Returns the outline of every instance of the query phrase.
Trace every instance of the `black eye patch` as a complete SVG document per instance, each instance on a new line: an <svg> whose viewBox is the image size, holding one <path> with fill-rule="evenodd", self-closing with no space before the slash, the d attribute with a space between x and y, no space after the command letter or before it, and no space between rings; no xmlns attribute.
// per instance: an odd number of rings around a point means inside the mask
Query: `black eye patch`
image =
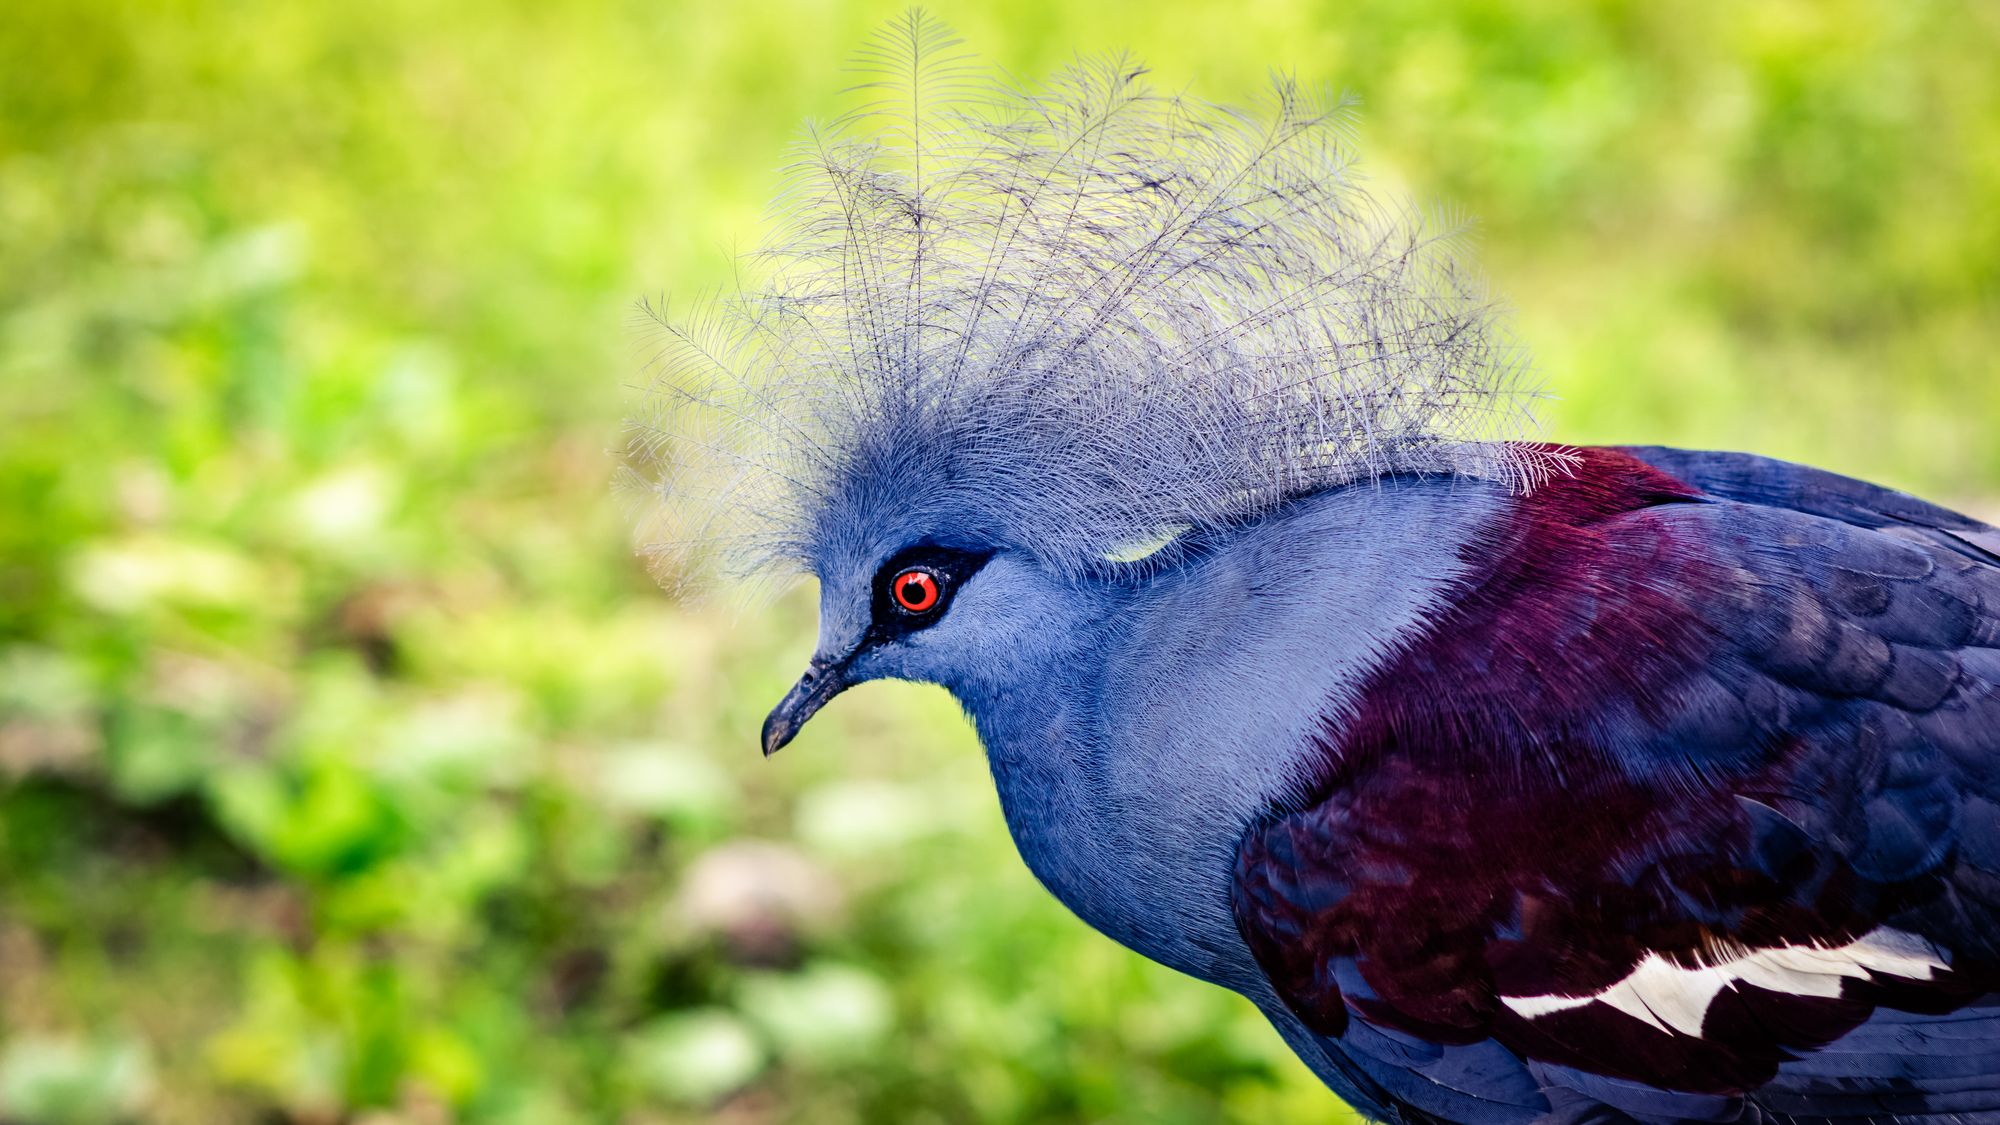
<svg viewBox="0 0 2000 1125"><path fill-rule="evenodd" d="M942 618L958 588L990 560L991 552L971 551L932 544L919 544L897 552L879 568L871 584L871 624L868 641L879 642L920 630Z"/></svg>

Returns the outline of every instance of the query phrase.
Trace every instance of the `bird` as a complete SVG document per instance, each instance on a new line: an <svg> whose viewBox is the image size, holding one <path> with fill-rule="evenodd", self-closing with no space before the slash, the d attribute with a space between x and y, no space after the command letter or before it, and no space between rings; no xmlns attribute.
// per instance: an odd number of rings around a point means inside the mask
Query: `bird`
<svg viewBox="0 0 2000 1125"><path fill-rule="evenodd" d="M1142 955L1249 999L1333 1093L1374 1121L1483 1123L1740 1122L2000 1123L2000 530L1917 497L1809 466L1743 453L1544 441L1533 365L1467 260L1459 221L1373 190L1354 157L1351 103L1277 78L1268 105L1242 111L1159 88L1132 58L1084 59L1033 85L994 78L932 17L912 12L862 51L859 107L806 133L787 172L769 241L743 259L738 282L683 313L652 306L658 347L627 448L643 552L666 581L818 582L816 651L760 731L767 758L841 691L880 678L939 684L957 698L983 745L1006 824L1028 869L1083 922Z"/></svg>

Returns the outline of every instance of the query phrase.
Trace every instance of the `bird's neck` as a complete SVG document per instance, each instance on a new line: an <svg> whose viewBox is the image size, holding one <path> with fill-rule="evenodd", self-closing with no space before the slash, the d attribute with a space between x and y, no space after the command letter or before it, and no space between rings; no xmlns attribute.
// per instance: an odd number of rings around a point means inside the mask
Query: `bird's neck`
<svg viewBox="0 0 2000 1125"><path fill-rule="evenodd" d="M1102 801L1112 764L1103 757L1109 743L1100 729L1103 655L1066 670L990 688L971 700L961 697L981 736L1009 830L1026 865L1051 893L1097 929L1135 949L1157 957L1157 949L1139 920L1130 917L1121 840L1126 828Z"/></svg>
<svg viewBox="0 0 2000 1125"><path fill-rule="evenodd" d="M1228 875L1238 841L1251 820L1325 776L1323 731L1340 716L1363 678L1442 602L1465 570L1459 549L1506 498L1491 487L1434 481L1386 483L1313 498L1209 548L1185 565L1089 608L1090 627L1053 627L1049 650L1010 653L972 683L951 686L979 728L1012 833L1028 865L1057 896L1097 928L1159 960L1212 980L1228 976L1215 950L1239 951L1228 906Z"/></svg>

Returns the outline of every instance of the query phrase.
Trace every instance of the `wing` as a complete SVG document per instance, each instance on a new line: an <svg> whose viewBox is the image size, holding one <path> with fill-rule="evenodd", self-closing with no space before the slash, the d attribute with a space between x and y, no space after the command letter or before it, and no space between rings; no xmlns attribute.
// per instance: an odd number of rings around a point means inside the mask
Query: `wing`
<svg viewBox="0 0 2000 1125"><path fill-rule="evenodd" d="M1628 447L1615 451L1627 454L1716 498L1818 516L1940 546L1986 564L2000 565L2000 530L1902 492L1814 468L1749 454L1683 450L1660 447Z"/></svg>
<svg viewBox="0 0 2000 1125"><path fill-rule="evenodd" d="M1748 1104L1805 1116L1915 1113L1886 1098L2000 1116L2000 1024L1985 998L2000 988L2000 561L1994 529L1896 493L1781 463L1733 456L1584 449L1577 473L1533 493L1467 554L1480 575L1426 635L1382 665L1353 709L1329 722L1319 796L1250 830L1237 855L1238 923L1276 989L1302 1022L1362 1066L1392 1072L1396 1050L1438 1053L1413 1071L1437 1088L1423 1067L1473 1067L1460 1081L1505 1104L1524 1083L1663 1117L1729 1117Z"/></svg>

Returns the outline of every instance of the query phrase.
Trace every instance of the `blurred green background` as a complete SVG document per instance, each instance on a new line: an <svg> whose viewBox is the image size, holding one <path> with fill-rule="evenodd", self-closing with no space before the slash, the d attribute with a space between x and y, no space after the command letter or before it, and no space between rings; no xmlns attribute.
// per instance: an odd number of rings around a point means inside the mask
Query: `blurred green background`
<svg viewBox="0 0 2000 1125"><path fill-rule="evenodd" d="M1013 858L972 737L942 692L878 685L844 698L781 758L759 761L753 733L811 646L809 590L752 613L676 606L646 581L607 483L639 354L634 298L713 286L750 242L800 120L838 111L846 58L898 4L422 1L16 0L0 8L0 1118L13 1122L1158 1122L1339 1120L1342 1115L1243 1002L1139 962L1065 915ZM2000 5L1909 0L1682 4L1409 0L1073 3L1015 0L935 8L994 63L1035 76L1081 53L1131 48L1169 85L1249 101L1275 66L1362 96L1362 148L1379 182L1478 216L1482 257L1541 360L1553 437L1742 447L1824 463L1995 515L2000 502Z"/></svg>

